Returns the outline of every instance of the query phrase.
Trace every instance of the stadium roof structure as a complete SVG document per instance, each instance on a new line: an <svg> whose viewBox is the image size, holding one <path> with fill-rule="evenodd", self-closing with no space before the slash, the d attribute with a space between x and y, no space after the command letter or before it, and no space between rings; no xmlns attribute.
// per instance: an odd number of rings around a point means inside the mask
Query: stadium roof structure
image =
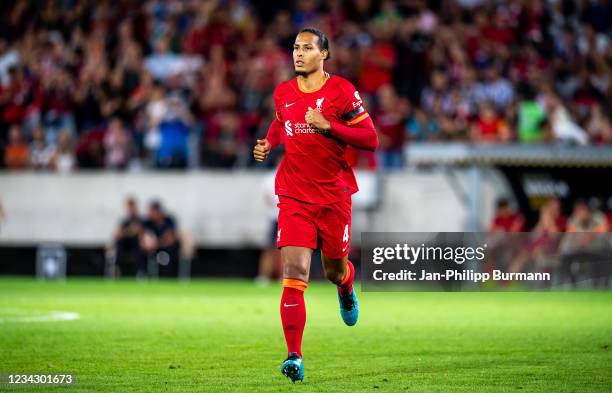
<svg viewBox="0 0 612 393"><path fill-rule="evenodd" d="M406 148L406 156L410 164L437 164L460 165L491 165L544 167L542 166L583 167L612 167L612 147L595 146L539 145L514 144L492 145L458 143L410 143Z"/></svg>

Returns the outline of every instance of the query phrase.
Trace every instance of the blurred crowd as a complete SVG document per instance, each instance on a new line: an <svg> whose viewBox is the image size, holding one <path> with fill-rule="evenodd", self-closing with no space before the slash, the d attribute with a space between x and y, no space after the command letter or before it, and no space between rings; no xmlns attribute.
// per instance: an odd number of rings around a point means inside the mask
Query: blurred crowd
<svg viewBox="0 0 612 393"><path fill-rule="evenodd" d="M537 271L548 272L558 269L569 279L572 284L576 285L579 277L587 277L596 285L608 286L612 272L612 267L608 261L612 247L612 239L609 235L612 225L612 197L605 201L597 197L575 200L570 212L566 215L560 200L556 198L543 201L540 207L537 222L530 226L521 212L513 207L508 199L500 199L497 203L495 214L489 228L493 235L493 243L491 263L489 269L502 266L509 272ZM503 233L515 233L504 237Z"/></svg>
<svg viewBox="0 0 612 393"><path fill-rule="evenodd" d="M539 233L582 232L600 233L607 232L612 228L612 196L605 202L600 198L593 197L589 199L576 199L568 218L564 213L560 199L554 198L546 201L540 206L537 223L530 226L521 212L513 207L509 200L502 198L497 203L494 216L489 228L490 232L508 232L512 233L529 232Z"/></svg>
<svg viewBox="0 0 612 393"><path fill-rule="evenodd" d="M612 144L612 72L612 2L608 0L528 0L506 1L462 0L411 0L395 1L347 0L270 2L239 0L116 0L20 0L0 3L0 165L11 169L32 168L65 172L80 168L136 169L141 168L186 168L203 167L236 168L255 166L250 153L255 139L264 136L274 113L271 95L276 84L292 77L291 47L297 31L305 26L317 26L331 37L331 57L325 68L351 80L357 87L380 133L381 148L377 156L353 152L352 161L356 166L396 168L405 165L402 148L413 141L447 141L481 143L559 143L581 145Z"/></svg>

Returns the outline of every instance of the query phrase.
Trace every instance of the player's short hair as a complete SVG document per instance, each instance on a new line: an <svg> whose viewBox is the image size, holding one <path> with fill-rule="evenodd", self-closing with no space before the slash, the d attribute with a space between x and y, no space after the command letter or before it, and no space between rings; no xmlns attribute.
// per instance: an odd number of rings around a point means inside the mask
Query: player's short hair
<svg viewBox="0 0 612 393"><path fill-rule="evenodd" d="M318 46L321 51L325 50L328 53L324 60L328 60L332 57L329 48L329 42L328 38L325 33L318 29L313 27L308 27L300 30L298 34L307 32L317 36L318 38Z"/></svg>

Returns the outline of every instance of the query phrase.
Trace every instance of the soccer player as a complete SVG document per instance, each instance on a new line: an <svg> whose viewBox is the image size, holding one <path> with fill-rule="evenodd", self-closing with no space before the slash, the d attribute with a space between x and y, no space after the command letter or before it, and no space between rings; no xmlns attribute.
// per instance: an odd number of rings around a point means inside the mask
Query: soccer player
<svg viewBox="0 0 612 393"><path fill-rule="evenodd" d="M304 292L308 285L311 257L314 249L321 248L323 265L327 279L337 285L341 316L346 325L356 325L359 311L358 302L353 286L355 271L353 265L348 259L351 223L351 195L358 191L355 176L344 156L347 146L373 151L378 147L378 138L372 120L364 108L360 96L351 83L341 77L329 74L323 70L324 61L330 58L329 43L325 33L313 28L305 28L297 36L292 50L296 77L277 86L273 95L277 117L272 123L265 139L257 141L252 154L257 161L263 161L275 146L285 143L285 155L277 171L274 190L279 197L279 212L277 242L283 264L283 291L280 307L281 320L289 354L280 371L294 382L304 378L301 344L306 318Z"/></svg>

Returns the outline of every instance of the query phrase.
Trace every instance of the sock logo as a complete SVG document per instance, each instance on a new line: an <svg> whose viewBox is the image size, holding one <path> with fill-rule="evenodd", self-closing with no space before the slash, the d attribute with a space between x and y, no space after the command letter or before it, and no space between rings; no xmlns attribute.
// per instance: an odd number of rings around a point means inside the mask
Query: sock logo
<svg viewBox="0 0 612 393"><path fill-rule="evenodd" d="M284 303L283 306L286 307L292 307L300 305L298 304L290 304Z"/></svg>

